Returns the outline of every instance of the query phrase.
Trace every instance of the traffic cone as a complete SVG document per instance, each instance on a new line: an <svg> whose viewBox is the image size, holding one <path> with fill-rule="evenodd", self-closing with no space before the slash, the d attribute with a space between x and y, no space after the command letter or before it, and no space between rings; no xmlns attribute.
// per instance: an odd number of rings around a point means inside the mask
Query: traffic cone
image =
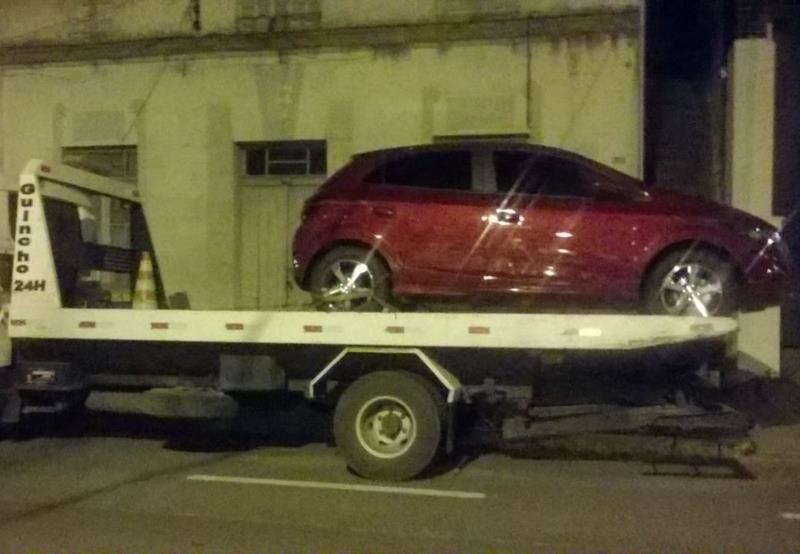
<svg viewBox="0 0 800 554"><path fill-rule="evenodd" d="M132 302L132 309L157 309L156 294L153 267L149 252L143 250L141 257Z"/></svg>

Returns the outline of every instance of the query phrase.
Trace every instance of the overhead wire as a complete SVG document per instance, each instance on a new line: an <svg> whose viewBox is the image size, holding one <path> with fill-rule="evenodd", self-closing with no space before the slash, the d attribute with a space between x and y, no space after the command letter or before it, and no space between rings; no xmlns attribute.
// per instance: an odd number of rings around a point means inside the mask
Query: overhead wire
<svg viewBox="0 0 800 554"><path fill-rule="evenodd" d="M121 138L120 143L124 145L131 133L138 123L143 112L153 95L157 87L164 75L169 64L169 58L165 58L162 62L155 77L144 98L138 106L131 122Z"/></svg>
<svg viewBox="0 0 800 554"><path fill-rule="evenodd" d="M162 79L165 74L170 61L169 57L165 57L162 62L155 77L144 98L137 108L132 120L126 130L123 134L120 142L124 144L138 123L143 112L149 102ZM189 0L181 18L180 25L186 20L190 20L193 14L193 0Z"/></svg>

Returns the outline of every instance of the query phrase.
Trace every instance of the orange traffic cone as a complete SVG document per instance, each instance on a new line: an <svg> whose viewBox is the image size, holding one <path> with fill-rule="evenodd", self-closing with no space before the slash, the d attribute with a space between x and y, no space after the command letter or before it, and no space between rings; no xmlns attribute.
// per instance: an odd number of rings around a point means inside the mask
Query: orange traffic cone
<svg viewBox="0 0 800 554"><path fill-rule="evenodd" d="M152 263L149 252L143 251L141 255L140 263L133 296L132 305L132 309L157 309L156 294L154 276Z"/></svg>

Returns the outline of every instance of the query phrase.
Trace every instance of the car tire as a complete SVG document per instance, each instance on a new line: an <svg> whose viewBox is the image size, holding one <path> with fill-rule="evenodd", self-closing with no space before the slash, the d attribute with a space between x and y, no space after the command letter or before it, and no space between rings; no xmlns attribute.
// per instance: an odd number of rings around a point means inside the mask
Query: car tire
<svg viewBox="0 0 800 554"><path fill-rule="evenodd" d="M735 312L738 305L738 290L735 270L731 263L716 253L706 249L690 250L674 251L655 265L649 273L644 288L644 308L646 312L654 314L709 316L726 316Z"/></svg>
<svg viewBox="0 0 800 554"><path fill-rule="evenodd" d="M386 311L391 309L390 299L391 289L390 271L375 252L359 247L343 246L335 248L320 258L312 267L309 280L310 290L314 304L319 309L326 311L358 311L363 312ZM351 290L333 294L330 292L337 287L342 288L349 285Z"/></svg>
<svg viewBox="0 0 800 554"><path fill-rule="evenodd" d="M339 400L334 413L334 435L338 446L348 462L348 466L358 474L371 479L397 481L413 478L430 466L437 454L443 433L446 405L442 396L435 386L423 377L406 371L378 371L361 377L349 386Z"/></svg>

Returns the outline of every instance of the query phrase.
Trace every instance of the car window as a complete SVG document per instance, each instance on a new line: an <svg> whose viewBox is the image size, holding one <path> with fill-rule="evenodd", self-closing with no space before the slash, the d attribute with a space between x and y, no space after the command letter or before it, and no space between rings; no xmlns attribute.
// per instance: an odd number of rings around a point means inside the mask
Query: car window
<svg viewBox="0 0 800 554"><path fill-rule="evenodd" d="M533 162L528 171L521 186L518 190L525 193L552 196L585 197L593 196L594 192L592 173L581 165L572 161L552 156L538 156Z"/></svg>
<svg viewBox="0 0 800 554"><path fill-rule="evenodd" d="M470 190L472 186L472 178L471 155L470 151L452 150L436 152L417 152L394 159L378 167L367 176L365 181L371 183L401 185L436 189L459 190Z"/></svg>
<svg viewBox="0 0 800 554"><path fill-rule="evenodd" d="M510 150L501 150L493 152L493 160L495 176L496 188L498 192L506 192L510 191L526 168L533 155L531 152L516 151Z"/></svg>

